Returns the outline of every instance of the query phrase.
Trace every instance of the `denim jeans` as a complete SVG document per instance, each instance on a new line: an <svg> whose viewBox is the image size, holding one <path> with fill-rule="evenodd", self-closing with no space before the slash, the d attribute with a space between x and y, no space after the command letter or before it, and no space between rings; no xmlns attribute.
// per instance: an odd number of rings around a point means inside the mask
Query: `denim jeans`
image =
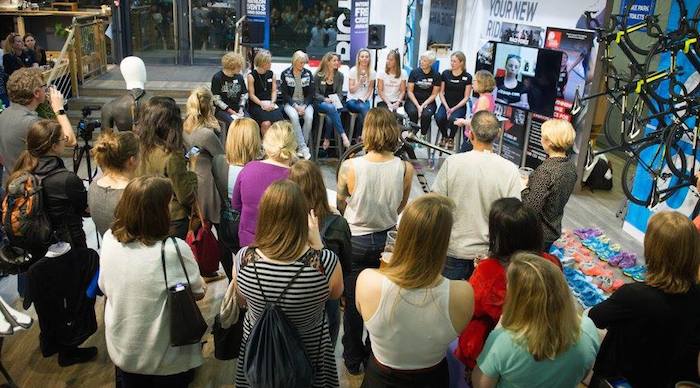
<svg viewBox="0 0 700 388"><path fill-rule="evenodd" d="M306 105L306 107L303 116L303 129L300 123L300 117L295 107L289 104L284 104L284 110L292 125L297 141L299 151L308 150L307 142L310 136L313 122L314 109L312 105Z"/></svg>
<svg viewBox="0 0 700 388"><path fill-rule="evenodd" d="M346 365L350 368L357 368L360 363L365 363L371 353L368 336L366 343L362 341L364 326L364 322L356 307L355 291L357 278L360 272L368 268L378 268L381 254L385 248L387 231L382 231L360 236L352 236L352 268L350 273L344 276L346 304L343 317L344 331L342 339L344 349L343 356Z"/></svg>
<svg viewBox="0 0 700 388"><path fill-rule="evenodd" d="M346 107L349 112L356 113L358 114L358 118L356 124L356 128L360 128L354 132L354 137L360 137L362 133L362 130L365 117L368 112L370 108L370 101L363 101L355 99L346 101Z"/></svg>
<svg viewBox="0 0 700 388"><path fill-rule="evenodd" d="M332 129L333 127L341 135L345 133L345 129L344 128L341 120L340 113L335 107L332 103L322 102L318 104L318 112L326 114L325 129L324 134L324 138L330 138Z"/></svg>
<svg viewBox="0 0 700 388"><path fill-rule="evenodd" d="M326 311L331 341L333 349L335 349L337 342L339 332L340 322L340 303L339 299L333 300L329 299L326 303Z"/></svg>
<svg viewBox="0 0 700 388"><path fill-rule="evenodd" d="M470 259L462 259L454 257L447 256L447 260L445 266L443 270L443 276L451 280L468 280L472 273L474 269L474 260Z"/></svg>
<svg viewBox="0 0 700 388"><path fill-rule="evenodd" d="M454 139L456 133L459 127L453 124L456 119L460 118L464 118L466 114L466 107L462 107L456 110L452 113L450 117L447 117L447 110L445 105L441 105L435 114L435 118L439 129L443 139ZM449 134L448 131L448 126L449 128Z"/></svg>

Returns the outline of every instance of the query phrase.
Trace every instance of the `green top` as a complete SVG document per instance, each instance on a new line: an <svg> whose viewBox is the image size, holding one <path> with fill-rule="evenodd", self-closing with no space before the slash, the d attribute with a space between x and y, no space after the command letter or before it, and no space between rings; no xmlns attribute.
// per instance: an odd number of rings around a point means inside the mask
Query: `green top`
<svg viewBox="0 0 700 388"><path fill-rule="evenodd" d="M514 342L513 333L499 326L491 332L477 361L477 365L485 375L499 379L497 387L501 388L516 387L534 388L539 387L575 387L585 376L588 370L592 368L600 343L599 335L596 327L588 317L582 317L582 332L578 342L572 347L553 360L535 361L531 354L522 346Z"/></svg>

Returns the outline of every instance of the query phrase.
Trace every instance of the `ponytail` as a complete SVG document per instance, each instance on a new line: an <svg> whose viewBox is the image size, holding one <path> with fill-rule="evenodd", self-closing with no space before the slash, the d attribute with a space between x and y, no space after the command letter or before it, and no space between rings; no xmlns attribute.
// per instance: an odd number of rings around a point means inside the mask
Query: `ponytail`
<svg viewBox="0 0 700 388"><path fill-rule="evenodd" d="M95 160L102 170L107 171L113 171L120 172L124 170L128 161L132 157L137 156L139 152L139 144L137 135L129 130L122 132L106 132L100 135L92 150Z"/></svg>

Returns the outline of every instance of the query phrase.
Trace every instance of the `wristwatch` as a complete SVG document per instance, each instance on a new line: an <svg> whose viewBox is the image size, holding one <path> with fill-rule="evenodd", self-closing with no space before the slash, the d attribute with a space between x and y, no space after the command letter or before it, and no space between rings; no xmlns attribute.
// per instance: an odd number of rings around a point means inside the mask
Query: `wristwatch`
<svg viewBox="0 0 700 388"><path fill-rule="evenodd" d="M64 115L66 115L66 113L64 109L62 109L58 110L57 112L55 112L57 116Z"/></svg>

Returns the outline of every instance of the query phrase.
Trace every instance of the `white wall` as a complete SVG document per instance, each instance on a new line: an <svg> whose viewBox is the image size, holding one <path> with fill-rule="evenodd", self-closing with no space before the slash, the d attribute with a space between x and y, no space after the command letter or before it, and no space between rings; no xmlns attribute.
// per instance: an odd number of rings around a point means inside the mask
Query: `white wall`
<svg viewBox="0 0 700 388"><path fill-rule="evenodd" d="M382 24L386 25L385 38L386 49L379 50L379 60L377 66L378 72L383 70L387 54L392 49L398 48L403 56L404 50L404 39L406 31L406 20L408 0L371 0L370 9L370 24ZM375 50L371 50L373 57Z"/></svg>

